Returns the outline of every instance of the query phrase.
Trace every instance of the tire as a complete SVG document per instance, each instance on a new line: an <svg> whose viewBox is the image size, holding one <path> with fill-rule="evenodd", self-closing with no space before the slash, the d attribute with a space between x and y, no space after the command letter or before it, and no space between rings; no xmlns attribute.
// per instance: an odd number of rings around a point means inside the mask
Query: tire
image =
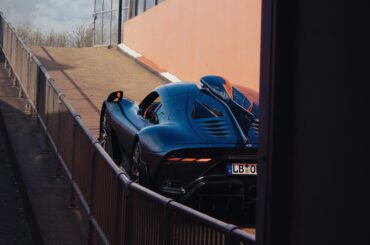
<svg viewBox="0 0 370 245"><path fill-rule="evenodd" d="M99 142L104 149L112 159L113 159L117 166L121 168L122 167L122 163L120 159L118 157L117 159L117 154L113 153L116 151L112 148L114 147L113 144L114 144L112 135L113 133L109 127L106 122L107 115L104 111L101 121L99 136Z"/></svg>
<svg viewBox="0 0 370 245"><path fill-rule="evenodd" d="M112 141L109 128L107 124L107 115L105 110L104 110L102 118L100 124L99 138L99 142L101 145L106 151L110 156L112 158L113 158Z"/></svg>
<svg viewBox="0 0 370 245"><path fill-rule="evenodd" d="M132 156L132 162L130 172L131 177L133 182L139 183L140 175L140 170L141 152L141 147L139 142L138 141L135 145Z"/></svg>
<svg viewBox="0 0 370 245"><path fill-rule="evenodd" d="M149 187L148 175L146 166L145 166L141 160L141 146L139 142L138 141L135 145L132 156L132 161L130 174L133 181L137 183L146 187Z"/></svg>

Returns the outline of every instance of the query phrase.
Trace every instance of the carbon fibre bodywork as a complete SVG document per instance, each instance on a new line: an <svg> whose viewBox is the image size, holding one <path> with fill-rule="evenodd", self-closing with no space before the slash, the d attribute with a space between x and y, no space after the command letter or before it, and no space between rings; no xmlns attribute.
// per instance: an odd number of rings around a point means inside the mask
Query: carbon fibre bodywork
<svg viewBox="0 0 370 245"><path fill-rule="evenodd" d="M117 102L108 102L108 100L103 103L101 120L100 141L104 142L105 147L117 164L122 165L133 177L133 168L136 148L139 144L139 152L138 171L140 175L139 182L144 185L167 196L186 203L190 203L200 206L203 200L228 197L232 199L221 206L229 208L231 204L243 207L246 203L254 200L256 180L256 175L235 176L228 172L228 165L232 163L257 163L258 133L258 105L249 99L233 86L232 91L232 100L225 99L211 91L208 86L214 86L208 83L220 77L209 76L202 78L201 87L191 83L181 83L169 84L158 87L152 92L139 104L126 98L122 98ZM239 125L243 123L249 125Z"/></svg>

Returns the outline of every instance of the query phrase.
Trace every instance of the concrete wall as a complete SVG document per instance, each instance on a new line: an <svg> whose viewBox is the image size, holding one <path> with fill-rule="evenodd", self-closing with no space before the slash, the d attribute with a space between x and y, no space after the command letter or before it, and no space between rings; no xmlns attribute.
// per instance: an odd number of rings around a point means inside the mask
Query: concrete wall
<svg viewBox="0 0 370 245"><path fill-rule="evenodd" d="M233 83L249 87L257 91L259 90L260 35L261 21L261 0L166 0L157 6L134 18L124 24L125 34L123 40L129 47L140 53L163 69L167 70L183 80L198 81L201 76L209 74L223 75Z"/></svg>

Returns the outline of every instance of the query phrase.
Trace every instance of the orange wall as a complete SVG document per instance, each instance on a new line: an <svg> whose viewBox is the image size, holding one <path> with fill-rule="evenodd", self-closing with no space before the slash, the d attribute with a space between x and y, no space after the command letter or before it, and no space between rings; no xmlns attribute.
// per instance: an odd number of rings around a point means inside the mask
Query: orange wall
<svg viewBox="0 0 370 245"><path fill-rule="evenodd" d="M197 82L201 76L211 74L224 76L233 83L249 87L257 91L259 90L260 31L261 27L261 0L165 0L161 4L126 22L124 26L124 43L161 67L183 80Z"/></svg>

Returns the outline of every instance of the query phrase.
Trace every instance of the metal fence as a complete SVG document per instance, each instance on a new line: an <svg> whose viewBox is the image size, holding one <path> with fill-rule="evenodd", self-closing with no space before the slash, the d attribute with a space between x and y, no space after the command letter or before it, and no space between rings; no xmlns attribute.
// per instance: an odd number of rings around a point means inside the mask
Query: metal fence
<svg viewBox="0 0 370 245"><path fill-rule="evenodd" d="M105 46L120 43L121 41L122 35L124 35L124 30L123 25L127 20L136 16L155 6L164 1L165 0L94 0L94 11L93 15L94 21L94 46Z"/></svg>
<svg viewBox="0 0 370 245"><path fill-rule="evenodd" d="M9 70L9 75L13 77L14 83L20 86L22 93L29 101L30 108L43 127L71 183L72 188L71 201L72 205L75 196L82 202L82 208L89 219L89 243L106 244L192 244L196 245L209 244L254 244L254 236L244 233L235 226L227 224L201 213L151 191L129 180L124 172L118 168L86 127L78 114L69 103L64 95L59 89L44 67L19 38L14 30L1 13L0 20L0 45L6 59L6 66Z"/></svg>
<svg viewBox="0 0 370 245"><path fill-rule="evenodd" d="M105 45L117 44L119 37L123 34L120 31L123 24L128 19L129 11L129 4L130 0L94 0L94 15L93 13L94 21L94 46ZM119 11L121 8L121 13Z"/></svg>
<svg viewBox="0 0 370 245"><path fill-rule="evenodd" d="M130 18L134 17L157 5L166 0L130 0Z"/></svg>

